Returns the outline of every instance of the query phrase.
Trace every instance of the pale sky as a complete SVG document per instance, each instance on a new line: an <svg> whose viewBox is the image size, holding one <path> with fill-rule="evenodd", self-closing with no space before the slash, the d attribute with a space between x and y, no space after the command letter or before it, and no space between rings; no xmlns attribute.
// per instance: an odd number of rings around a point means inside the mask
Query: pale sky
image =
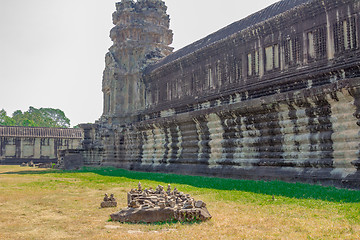
<svg viewBox="0 0 360 240"><path fill-rule="evenodd" d="M82 123L92 123L102 115L102 97L101 86L104 67L104 58L107 50L112 44L109 38L109 33L112 26L112 14L115 10L116 0L0 0L0 110L5 109L10 116L15 110L25 111L31 106L38 108L42 107L57 108L62 109L71 121L72 126ZM174 40L172 46L177 50L222 28L278 1L276 0L258 0L254 1L234 0L165 0L171 20L170 26L174 33Z"/></svg>

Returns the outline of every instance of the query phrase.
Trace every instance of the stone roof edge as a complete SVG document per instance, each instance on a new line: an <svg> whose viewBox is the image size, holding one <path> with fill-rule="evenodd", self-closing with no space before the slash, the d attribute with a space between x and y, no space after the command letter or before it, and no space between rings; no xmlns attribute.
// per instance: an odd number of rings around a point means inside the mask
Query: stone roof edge
<svg viewBox="0 0 360 240"><path fill-rule="evenodd" d="M145 69L145 73L150 73L156 70L161 69L169 65L179 61L200 51L213 45L226 40L239 34L250 29L262 24L263 23L271 20L289 11L302 7L304 5L317 0L309 0L284 11L278 14L271 17L267 18L252 25L250 25L244 28L229 34L220 39L200 47L191 52L180 55L174 59L170 61L163 63L165 61L169 58L174 57L174 55L181 51L184 51L192 46L195 46L201 42L220 32L225 30L233 25L257 15L268 9L272 8L276 5L289 0L284 0L273 4L238 21L237 21L226 26L193 43L182 48L162 59L158 62L149 66Z"/></svg>
<svg viewBox="0 0 360 240"><path fill-rule="evenodd" d="M37 127L33 127L11 126L0 126L0 137L35 137L58 138L65 138L78 139L82 139L83 132L82 129L66 128L59 128Z"/></svg>

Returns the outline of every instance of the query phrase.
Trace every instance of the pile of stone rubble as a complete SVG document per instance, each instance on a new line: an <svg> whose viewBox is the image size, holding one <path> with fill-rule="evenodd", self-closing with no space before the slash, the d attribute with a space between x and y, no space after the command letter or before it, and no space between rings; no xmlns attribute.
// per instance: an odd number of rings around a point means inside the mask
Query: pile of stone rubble
<svg viewBox="0 0 360 240"><path fill-rule="evenodd" d="M169 183L167 190L165 191L163 186L159 185L154 191L152 188L147 189L143 189L140 182L137 189L133 189L129 192L127 198L129 207L111 215L111 219L115 221L135 223L141 223L139 222L149 223L171 221L175 220L183 222L194 221L198 220L201 221L205 221L211 219L211 216L206 207L206 204L202 201L195 201L189 194L185 194L177 190L176 187L172 190Z"/></svg>

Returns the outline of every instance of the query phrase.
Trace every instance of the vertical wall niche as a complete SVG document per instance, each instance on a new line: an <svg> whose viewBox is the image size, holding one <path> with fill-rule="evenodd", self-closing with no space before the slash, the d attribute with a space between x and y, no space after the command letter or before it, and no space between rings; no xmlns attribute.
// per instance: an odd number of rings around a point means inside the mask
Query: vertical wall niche
<svg viewBox="0 0 360 240"><path fill-rule="evenodd" d="M171 82L167 81L169 82L166 82L166 89L167 89L166 93L167 99L168 101L172 100L172 93Z"/></svg>
<svg viewBox="0 0 360 240"><path fill-rule="evenodd" d="M279 46L280 45L276 44L265 48L265 71L270 71L274 69L278 69L280 67L279 54Z"/></svg>
<svg viewBox="0 0 360 240"><path fill-rule="evenodd" d="M173 92L172 90L173 96L172 95L173 99L177 99L178 97L178 88L179 86L175 78L175 81L171 82L173 83Z"/></svg>
<svg viewBox="0 0 360 240"><path fill-rule="evenodd" d="M235 81L238 82L242 79L242 61L239 59L235 58L234 62L235 74Z"/></svg>
<svg viewBox="0 0 360 240"><path fill-rule="evenodd" d="M252 55L250 52L247 56L247 62L248 76L251 76L253 72L252 67L253 66L252 63Z"/></svg>
<svg viewBox="0 0 360 240"><path fill-rule="evenodd" d="M316 57L318 59L322 59L327 57L327 44L326 27L320 27L314 31L314 41Z"/></svg>
<svg viewBox="0 0 360 240"><path fill-rule="evenodd" d="M109 114L110 112L110 108L111 110L110 106L111 100L110 89L108 89L105 91L104 98L104 113Z"/></svg>
<svg viewBox="0 0 360 240"><path fill-rule="evenodd" d="M158 105L160 98L160 90L157 88L155 92L156 96L155 94L155 100Z"/></svg>
<svg viewBox="0 0 360 240"><path fill-rule="evenodd" d="M266 48L265 49L265 69L266 71L270 71L270 70L274 69L274 65L273 56L274 55L273 46L271 46Z"/></svg>
<svg viewBox="0 0 360 240"><path fill-rule="evenodd" d="M284 52L284 64L287 66L291 66L299 64L302 62L302 47L299 35L293 38L290 38L290 36L287 36L283 42L282 45Z"/></svg>
<svg viewBox="0 0 360 240"><path fill-rule="evenodd" d="M258 76L259 74L259 52L260 51L256 50L251 53L249 53L247 58L248 62L247 67L248 65L248 76Z"/></svg>
<svg viewBox="0 0 360 240"><path fill-rule="evenodd" d="M206 66L208 67L207 74L206 88L209 89L214 88L213 81L212 71L211 66Z"/></svg>
<svg viewBox="0 0 360 240"><path fill-rule="evenodd" d="M314 40L314 36L313 32L308 32L307 35L307 46L308 60L311 60L315 58L315 51Z"/></svg>
<svg viewBox="0 0 360 240"><path fill-rule="evenodd" d="M334 34L335 50L336 53L340 53L345 51L350 50L356 49L358 44L357 41L357 34L356 21L355 17L349 17L351 18L344 19L339 21L334 24L333 30Z"/></svg>
<svg viewBox="0 0 360 240"><path fill-rule="evenodd" d="M308 60L322 59L326 58L327 54L327 43L326 28L327 27L323 26L321 27L313 30L307 33L308 51Z"/></svg>
<svg viewBox="0 0 360 240"><path fill-rule="evenodd" d="M255 75L259 75L259 51L256 50L254 54L254 62L253 60L254 68L254 73Z"/></svg>

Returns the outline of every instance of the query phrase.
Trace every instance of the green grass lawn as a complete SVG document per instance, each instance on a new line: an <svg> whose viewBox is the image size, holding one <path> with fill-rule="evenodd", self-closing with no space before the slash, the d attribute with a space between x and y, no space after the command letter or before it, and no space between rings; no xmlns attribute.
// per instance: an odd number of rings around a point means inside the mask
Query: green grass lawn
<svg viewBox="0 0 360 240"><path fill-rule="evenodd" d="M168 174L134 172L111 168L85 168L79 171L44 170L11 166L0 166L0 239L166 239L356 239L360 239L360 191L341 189L296 183L252 181ZM213 217L210 221L198 224L187 224L177 223L157 225L153 224L124 224L108 221L110 214L126 206L126 192L132 188L136 188L139 181L146 187L155 187L159 184L165 186L169 183L183 192L191 194L195 199L205 201L209 210ZM104 193L114 193L118 201L119 209L98 209Z"/></svg>

